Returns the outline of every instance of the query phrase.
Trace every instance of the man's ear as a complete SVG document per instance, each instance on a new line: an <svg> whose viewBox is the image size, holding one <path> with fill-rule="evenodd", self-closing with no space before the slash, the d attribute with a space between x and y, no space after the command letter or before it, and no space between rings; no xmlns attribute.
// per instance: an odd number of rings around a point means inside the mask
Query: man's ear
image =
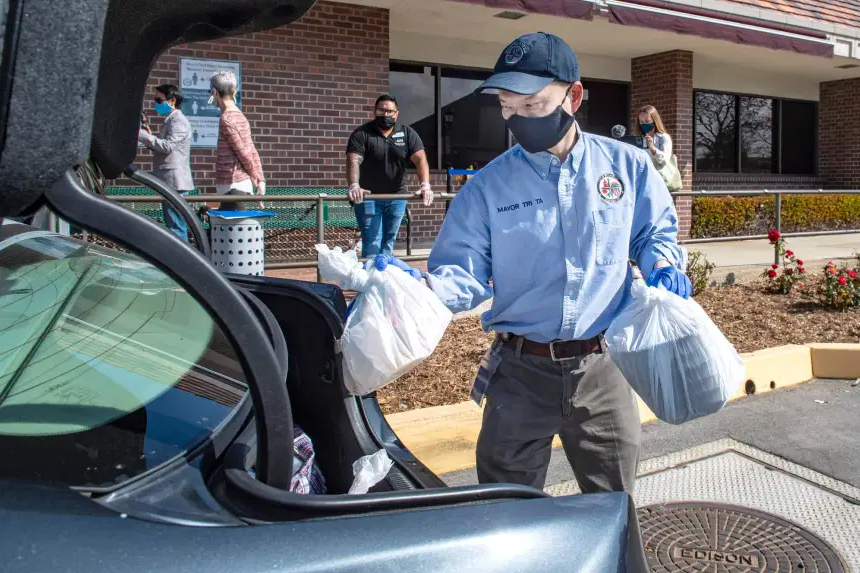
<svg viewBox="0 0 860 573"><path fill-rule="evenodd" d="M575 82L570 85L570 89L568 101L570 102L571 109L569 110L572 115L576 113L581 106L584 99L584 89L581 82Z"/></svg>

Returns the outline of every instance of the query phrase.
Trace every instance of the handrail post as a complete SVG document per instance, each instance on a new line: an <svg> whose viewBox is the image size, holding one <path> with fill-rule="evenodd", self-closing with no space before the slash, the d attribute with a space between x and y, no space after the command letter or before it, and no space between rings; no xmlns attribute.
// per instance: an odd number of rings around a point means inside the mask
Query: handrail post
<svg viewBox="0 0 860 573"><path fill-rule="evenodd" d="M325 233L324 206L326 194L322 193L317 195L317 244L321 244L325 243ZM322 279L319 267L317 267L317 282L322 282Z"/></svg>
<svg viewBox="0 0 860 573"><path fill-rule="evenodd" d="M453 178L450 167L447 171L446 192L449 196L453 194ZM446 198L445 205L445 212L447 215L450 205L450 199Z"/></svg>
<svg viewBox="0 0 860 573"><path fill-rule="evenodd" d="M782 192L777 192L775 203L775 222L776 230L781 233L781 220L782 198ZM779 243L777 242L774 246L774 264L780 264L780 254Z"/></svg>
<svg viewBox="0 0 860 573"><path fill-rule="evenodd" d="M407 256L412 256L412 217L411 212L407 203L406 212L406 218L407 250Z"/></svg>

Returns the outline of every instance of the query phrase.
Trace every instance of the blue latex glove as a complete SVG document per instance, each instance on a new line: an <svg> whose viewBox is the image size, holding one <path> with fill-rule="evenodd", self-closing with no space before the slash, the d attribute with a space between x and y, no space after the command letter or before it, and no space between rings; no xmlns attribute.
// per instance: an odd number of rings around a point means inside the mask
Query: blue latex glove
<svg viewBox="0 0 860 573"><path fill-rule="evenodd" d="M663 286L667 290L685 299L689 298L692 292L692 284L688 277L676 267L669 266L654 269L649 276L646 282L648 286L655 287Z"/></svg>
<svg viewBox="0 0 860 573"><path fill-rule="evenodd" d="M365 266L366 271L374 267L378 270L382 271L390 264L408 273L416 279L421 281L422 275L420 270L410 267L403 261L394 256L379 254L368 260Z"/></svg>

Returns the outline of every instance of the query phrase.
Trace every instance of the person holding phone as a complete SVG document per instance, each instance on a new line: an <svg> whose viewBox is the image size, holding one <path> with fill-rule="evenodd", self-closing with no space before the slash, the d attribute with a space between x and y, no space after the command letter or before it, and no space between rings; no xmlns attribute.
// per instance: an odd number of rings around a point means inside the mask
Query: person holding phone
<svg viewBox="0 0 860 573"><path fill-rule="evenodd" d="M644 138L652 160L656 168L660 169L671 159L673 152L673 146L671 137L667 132L659 113L655 107L651 105L646 105L641 108L639 112L638 119L639 128Z"/></svg>
<svg viewBox="0 0 860 573"><path fill-rule="evenodd" d="M170 185L184 195L193 190L194 186L190 163L192 129L189 121L180 109L183 102L183 97L179 88L171 83L155 87L154 101L156 113L166 118L159 138L154 135L145 114L141 113L141 127L139 131L138 142L153 152L153 175ZM187 243L188 237L187 224L180 214L167 203L163 203L162 208L166 227Z"/></svg>

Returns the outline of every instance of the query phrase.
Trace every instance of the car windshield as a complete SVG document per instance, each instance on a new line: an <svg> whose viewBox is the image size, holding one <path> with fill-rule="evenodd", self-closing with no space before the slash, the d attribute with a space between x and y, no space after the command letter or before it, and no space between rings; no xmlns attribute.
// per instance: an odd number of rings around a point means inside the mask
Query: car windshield
<svg viewBox="0 0 860 573"><path fill-rule="evenodd" d="M184 453L206 440L233 412L247 391L244 375L233 348L202 306L167 275L135 256L15 224L0 226L0 431L0 476L62 483L80 487L105 488L127 481Z"/></svg>

